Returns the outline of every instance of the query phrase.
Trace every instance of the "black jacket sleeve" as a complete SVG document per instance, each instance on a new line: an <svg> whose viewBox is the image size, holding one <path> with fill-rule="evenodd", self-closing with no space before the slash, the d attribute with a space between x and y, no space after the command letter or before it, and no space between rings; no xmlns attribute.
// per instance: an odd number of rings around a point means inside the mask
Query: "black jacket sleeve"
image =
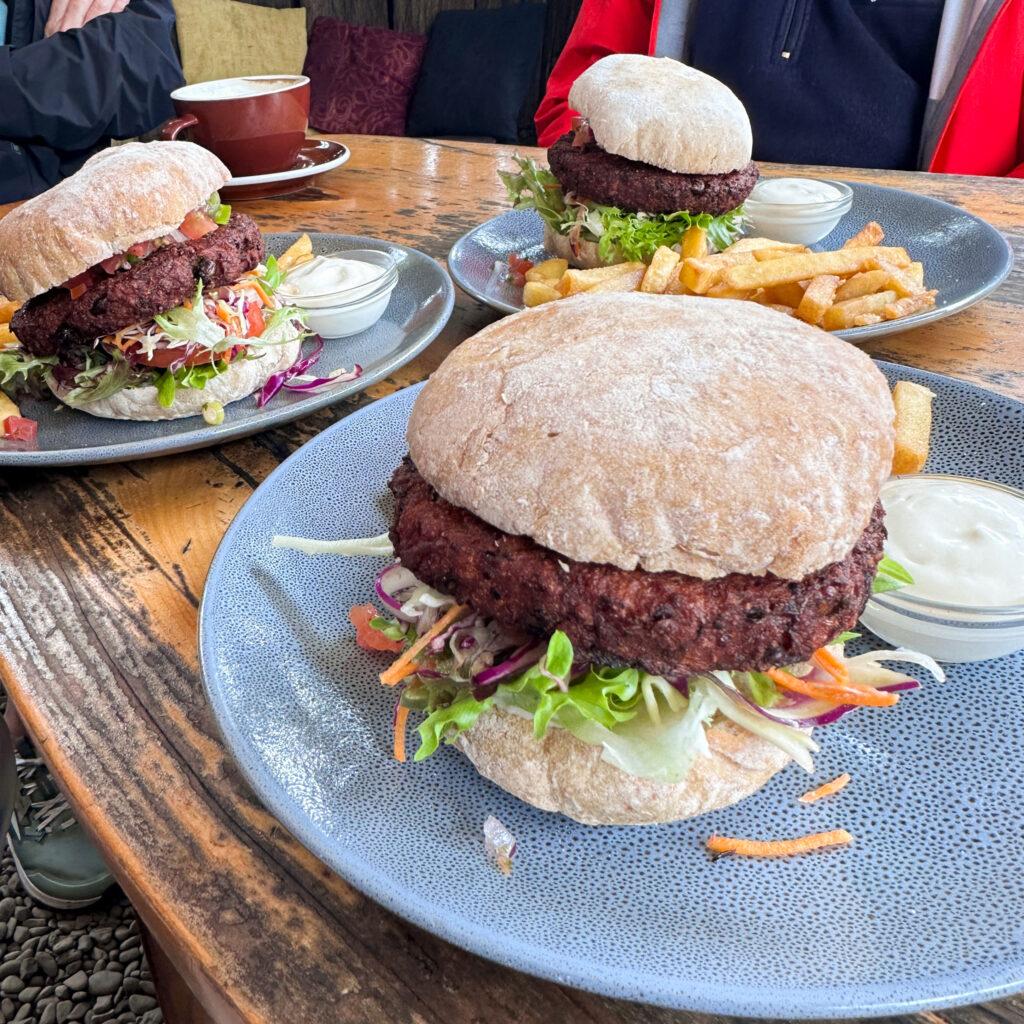
<svg viewBox="0 0 1024 1024"><path fill-rule="evenodd" d="M174 113L168 93L183 82L181 68L173 46L174 15L171 0L133 0L123 12L104 15L75 30L63 32L21 47L0 47L0 138L15 141L38 142L63 151L88 149L104 138L136 136L150 130Z"/></svg>

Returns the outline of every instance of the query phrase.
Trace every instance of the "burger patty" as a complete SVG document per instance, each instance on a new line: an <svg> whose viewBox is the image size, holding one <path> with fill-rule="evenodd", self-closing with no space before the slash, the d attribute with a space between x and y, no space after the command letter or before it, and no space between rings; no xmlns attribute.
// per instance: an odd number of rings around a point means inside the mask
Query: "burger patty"
<svg viewBox="0 0 1024 1024"><path fill-rule="evenodd" d="M607 565L571 561L525 537L508 535L440 497L407 459L391 478L396 513L390 535L402 564L423 581L506 627L543 637L560 628L570 637L579 658L598 663L630 665L671 677L712 669L761 670L799 662L855 624L867 601L885 538L882 505L876 504L868 526L848 556L799 580L735 574L707 581L677 573L621 569Z"/></svg>
<svg viewBox="0 0 1024 1024"><path fill-rule="evenodd" d="M575 133L569 132L561 137L548 151L549 167L566 191L600 204L655 214L665 214L683 211L721 215L737 207L750 195L760 175L753 161L743 168L724 174L681 174L608 153L593 141L576 148L572 144Z"/></svg>
<svg viewBox="0 0 1024 1024"><path fill-rule="evenodd" d="M11 328L23 347L34 356L56 355L61 349L93 340L123 328L150 320L153 316L176 307L194 294L198 279L210 288L230 284L262 261L266 246L257 225L246 214L233 214L228 223L199 239L165 245L132 267L99 279L75 300L65 288L55 288L29 301L12 317Z"/></svg>

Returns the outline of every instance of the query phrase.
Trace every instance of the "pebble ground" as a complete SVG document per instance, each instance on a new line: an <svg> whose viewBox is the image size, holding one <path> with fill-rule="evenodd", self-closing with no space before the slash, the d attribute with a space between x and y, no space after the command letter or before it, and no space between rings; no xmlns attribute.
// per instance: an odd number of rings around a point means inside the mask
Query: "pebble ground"
<svg viewBox="0 0 1024 1024"><path fill-rule="evenodd" d="M162 1024L163 1019L145 958L134 911L122 893L114 888L100 903L82 912L57 912L33 901L23 892L8 851L0 861L0 1023L5 1024L63 1024L67 1022L90 1024Z"/></svg>

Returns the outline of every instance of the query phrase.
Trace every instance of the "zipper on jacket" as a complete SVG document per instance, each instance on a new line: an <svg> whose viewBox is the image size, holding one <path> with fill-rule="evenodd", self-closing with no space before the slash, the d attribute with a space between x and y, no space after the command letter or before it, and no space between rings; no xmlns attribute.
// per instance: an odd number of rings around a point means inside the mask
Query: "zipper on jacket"
<svg viewBox="0 0 1024 1024"><path fill-rule="evenodd" d="M796 54L806 21L808 0L788 0L783 12L780 26L778 59L785 61L791 60Z"/></svg>

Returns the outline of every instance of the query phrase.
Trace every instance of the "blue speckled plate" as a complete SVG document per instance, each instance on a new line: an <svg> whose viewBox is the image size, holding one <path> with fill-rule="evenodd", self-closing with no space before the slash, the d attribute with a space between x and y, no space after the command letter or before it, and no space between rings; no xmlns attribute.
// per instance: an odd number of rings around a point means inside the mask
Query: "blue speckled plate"
<svg viewBox="0 0 1024 1024"><path fill-rule="evenodd" d="M345 610L368 599L379 559L311 558L269 546L274 532L323 538L376 534L388 528L387 479L405 452L404 430L416 387L377 402L322 432L277 469L250 498L227 533L210 570L200 616L200 653L208 694L228 745L266 806L315 854L370 897L443 938L517 969L601 993L710 1013L789 1018L894 1014L997 998L1024 989L1024 656L951 668L947 683L930 682L888 712L857 712L824 731L814 780L792 764L745 803L671 826L588 828L526 806L482 778L450 747L420 765L390 760L392 694L376 681L383 662L355 648ZM889 378L918 380L938 393L931 468L1024 486L1024 405L952 379L882 363ZM843 826L857 837L854 846L783 861L709 860L702 845L708 833L777 837ZM481 826L493 812L520 840L513 875L504 878L484 857ZM797 804L796 795L844 770L855 780L841 797L812 806Z"/></svg>
<svg viewBox="0 0 1024 1024"><path fill-rule="evenodd" d="M370 329L351 338L327 340L316 369L319 375L358 363L365 369L361 377L327 392L305 395L281 391L264 409L258 409L254 395L226 406L224 423L212 428L200 416L150 423L103 419L65 406L54 400L20 402L23 414L39 421L38 449L26 450L0 443L0 466L61 466L126 461L192 450L243 437L296 419L359 392L411 361L440 333L451 315L455 293L449 276L436 261L416 249L366 237L310 233L315 252L370 248L389 252L399 261L399 279L382 319ZM268 250L278 255L300 236L296 233L266 234Z"/></svg>
<svg viewBox="0 0 1024 1024"><path fill-rule="evenodd" d="M853 342L902 331L948 316L980 301L1004 280L1013 266L1013 252L1003 235L988 223L948 203L921 194L875 185L847 182L853 191L852 207L833 232L812 248L823 250L836 248L871 219L879 222L886 232L885 244L905 246L914 259L924 261L926 286L938 290L935 307L899 320L833 332ZM495 261L505 261L511 252L536 260L545 258L542 221L533 211L510 211L485 222L459 239L449 253L448 268L457 285L475 299L501 312L510 313L522 309L522 289L504 280L494 269Z"/></svg>

